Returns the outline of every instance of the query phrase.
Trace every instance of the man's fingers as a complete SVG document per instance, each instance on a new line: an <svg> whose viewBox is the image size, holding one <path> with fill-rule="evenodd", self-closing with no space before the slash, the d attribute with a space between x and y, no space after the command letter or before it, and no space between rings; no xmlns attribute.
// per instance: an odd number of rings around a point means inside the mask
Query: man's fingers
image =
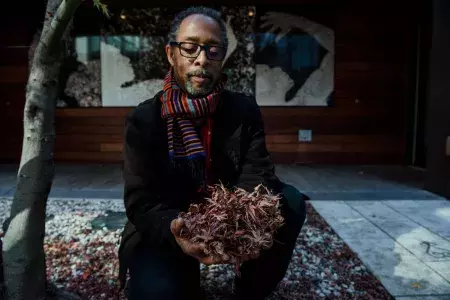
<svg viewBox="0 0 450 300"><path fill-rule="evenodd" d="M258 258L260 254L259 251L256 250L250 254L250 258L253 259L254 259Z"/></svg>
<svg viewBox="0 0 450 300"><path fill-rule="evenodd" d="M230 258L229 255L225 254L223 254L222 257L222 261L227 262L231 259Z"/></svg>
<svg viewBox="0 0 450 300"><path fill-rule="evenodd" d="M200 262L201 262L206 265L217 264L222 263L222 260L220 258L216 258L211 256L207 256L207 257L201 259Z"/></svg>
<svg viewBox="0 0 450 300"><path fill-rule="evenodd" d="M171 231L175 236L180 236L181 230L184 226L184 220L180 218L173 220L170 225Z"/></svg>
<svg viewBox="0 0 450 300"><path fill-rule="evenodd" d="M260 253L258 252L260 251L254 251L249 254L247 254L243 255L240 259L242 261L246 261L258 258Z"/></svg>
<svg viewBox="0 0 450 300"><path fill-rule="evenodd" d="M189 252L197 256L204 257L206 255L204 251L205 249L205 245L203 243L197 244L193 244L191 243L189 247Z"/></svg>
<svg viewBox="0 0 450 300"><path fill-rule="evenodd" d="M173 235L174 234L176 237L177 235L177 220L175 219L176 220L172 220L170 224L170 229Z"/></svg>

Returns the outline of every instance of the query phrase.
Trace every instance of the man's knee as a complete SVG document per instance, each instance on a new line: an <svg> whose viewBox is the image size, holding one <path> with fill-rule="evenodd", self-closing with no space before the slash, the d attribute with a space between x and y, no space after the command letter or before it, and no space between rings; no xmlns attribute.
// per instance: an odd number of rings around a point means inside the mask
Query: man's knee
<svg viewBox="0 0 450 300"><path fill-rule="evenodd" d="M180 256L175 253L172 248L163 248L142 244L135 249L129 265L130 278L127 289L128 299L132 300L145 299L159 299L170 300L175 299L179 300L190 299L199 299L196 295L200 286L200 268L197 261L186 255Z"/></svg>
<svg viewBox="0 0 450 300"><path fill-rule="evenodd" d="M171 282L168 278L160 277L153 278L149 279L145 278L138 278L140 277L130 279L127 285L127 297L129 300L158 299L172 300L179 299L183 299L179 292L181 287L177 287L175 283Z"/></svg>
<svg viewBox="0 0 450 300"><path fill-rule="evenodd" d="M303 194L297 189L291 185L285 184L281 192L283 197L282 201L282 205L286 206L284 210L287 219L292 223L300 227L302 227L306 217L306 205L305 201L309 200L309 197Z"/></svg>

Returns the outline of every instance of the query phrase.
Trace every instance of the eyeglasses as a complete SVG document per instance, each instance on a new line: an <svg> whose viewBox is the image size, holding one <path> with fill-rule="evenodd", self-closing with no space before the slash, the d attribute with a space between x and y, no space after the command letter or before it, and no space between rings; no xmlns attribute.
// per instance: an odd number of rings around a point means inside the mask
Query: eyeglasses
<svg viewBox="0 0 450 300"><path fill-rule="evenodd" d="M179 48L181 55L188 58L197 58L202 50L205 50L206 55L209 60L219 61L224 59L226 53L226 49L224 47L216 46L200 45L195 43L187 42L178 42L172 41L168 43L172 46L175 46Z"/></svg>

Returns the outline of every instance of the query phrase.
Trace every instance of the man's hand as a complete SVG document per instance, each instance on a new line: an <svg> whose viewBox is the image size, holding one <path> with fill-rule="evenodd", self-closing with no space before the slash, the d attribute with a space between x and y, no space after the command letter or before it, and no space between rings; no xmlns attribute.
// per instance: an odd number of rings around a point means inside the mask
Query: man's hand
<svg viewBox="0 0 450 300"><path fill-rule="evenodd" d="M231 264L235 263L235 259L231 259L226 255L221 258L215 258L211 256L206 255L204 251L206 246L202 243L198 244L193 243L188 240L183 238L180 236L181 230L184 226L184 221L181 217L171 222L171 231L174 235L177 242L183 251L185 253L199 260L199 262L206 265L217 264ZM239 262L242 263L249 260L258 258L260 253L257 251L249 255L245 255L239 259Z"/></svg>
<svg viewBox="0 0 450 300"><path fill-rule="evenodd" d="M184 220L180 218L171 221L171 230L174 235L177 242L183 251L185 253L199 260L199 262L205 264L205 265L218 264L230 263L227 257L223 257L222 259L206 255L204 251L206 246L202 243L198 244L193 243L188 240L181 237L180 234L181 230L184 226Z"/></svg>
<svg viewBox="0 0 450 300"><path fill-rule="evenodd" d="M242 263L246 261L251 260L258 258L260 254L259 251L256 251L248 255L245 255L240 258L240 262Z"/></svg>

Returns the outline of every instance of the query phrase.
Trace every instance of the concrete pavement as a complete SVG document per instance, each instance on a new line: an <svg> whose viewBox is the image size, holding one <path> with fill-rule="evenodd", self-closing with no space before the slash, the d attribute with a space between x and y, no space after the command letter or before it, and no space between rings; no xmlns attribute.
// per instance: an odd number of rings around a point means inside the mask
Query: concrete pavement
<svg viewBox="0 0 450 300"><path fill-rule="evenodd" d="M337 233L358 255L363 262L382 283L392 295L401 300L421 299L426 300L439 300L450 299L450 201L423 190L423 172L403 167L393 166L277 166L277 173L283 181L293 185L311 198L311 203ZM121 199L123 191L120 166L57 166L55 179L50 197L56 198L89 199ZM0 197L9 198L14 194L16 167L0 165Z"/></svg>

